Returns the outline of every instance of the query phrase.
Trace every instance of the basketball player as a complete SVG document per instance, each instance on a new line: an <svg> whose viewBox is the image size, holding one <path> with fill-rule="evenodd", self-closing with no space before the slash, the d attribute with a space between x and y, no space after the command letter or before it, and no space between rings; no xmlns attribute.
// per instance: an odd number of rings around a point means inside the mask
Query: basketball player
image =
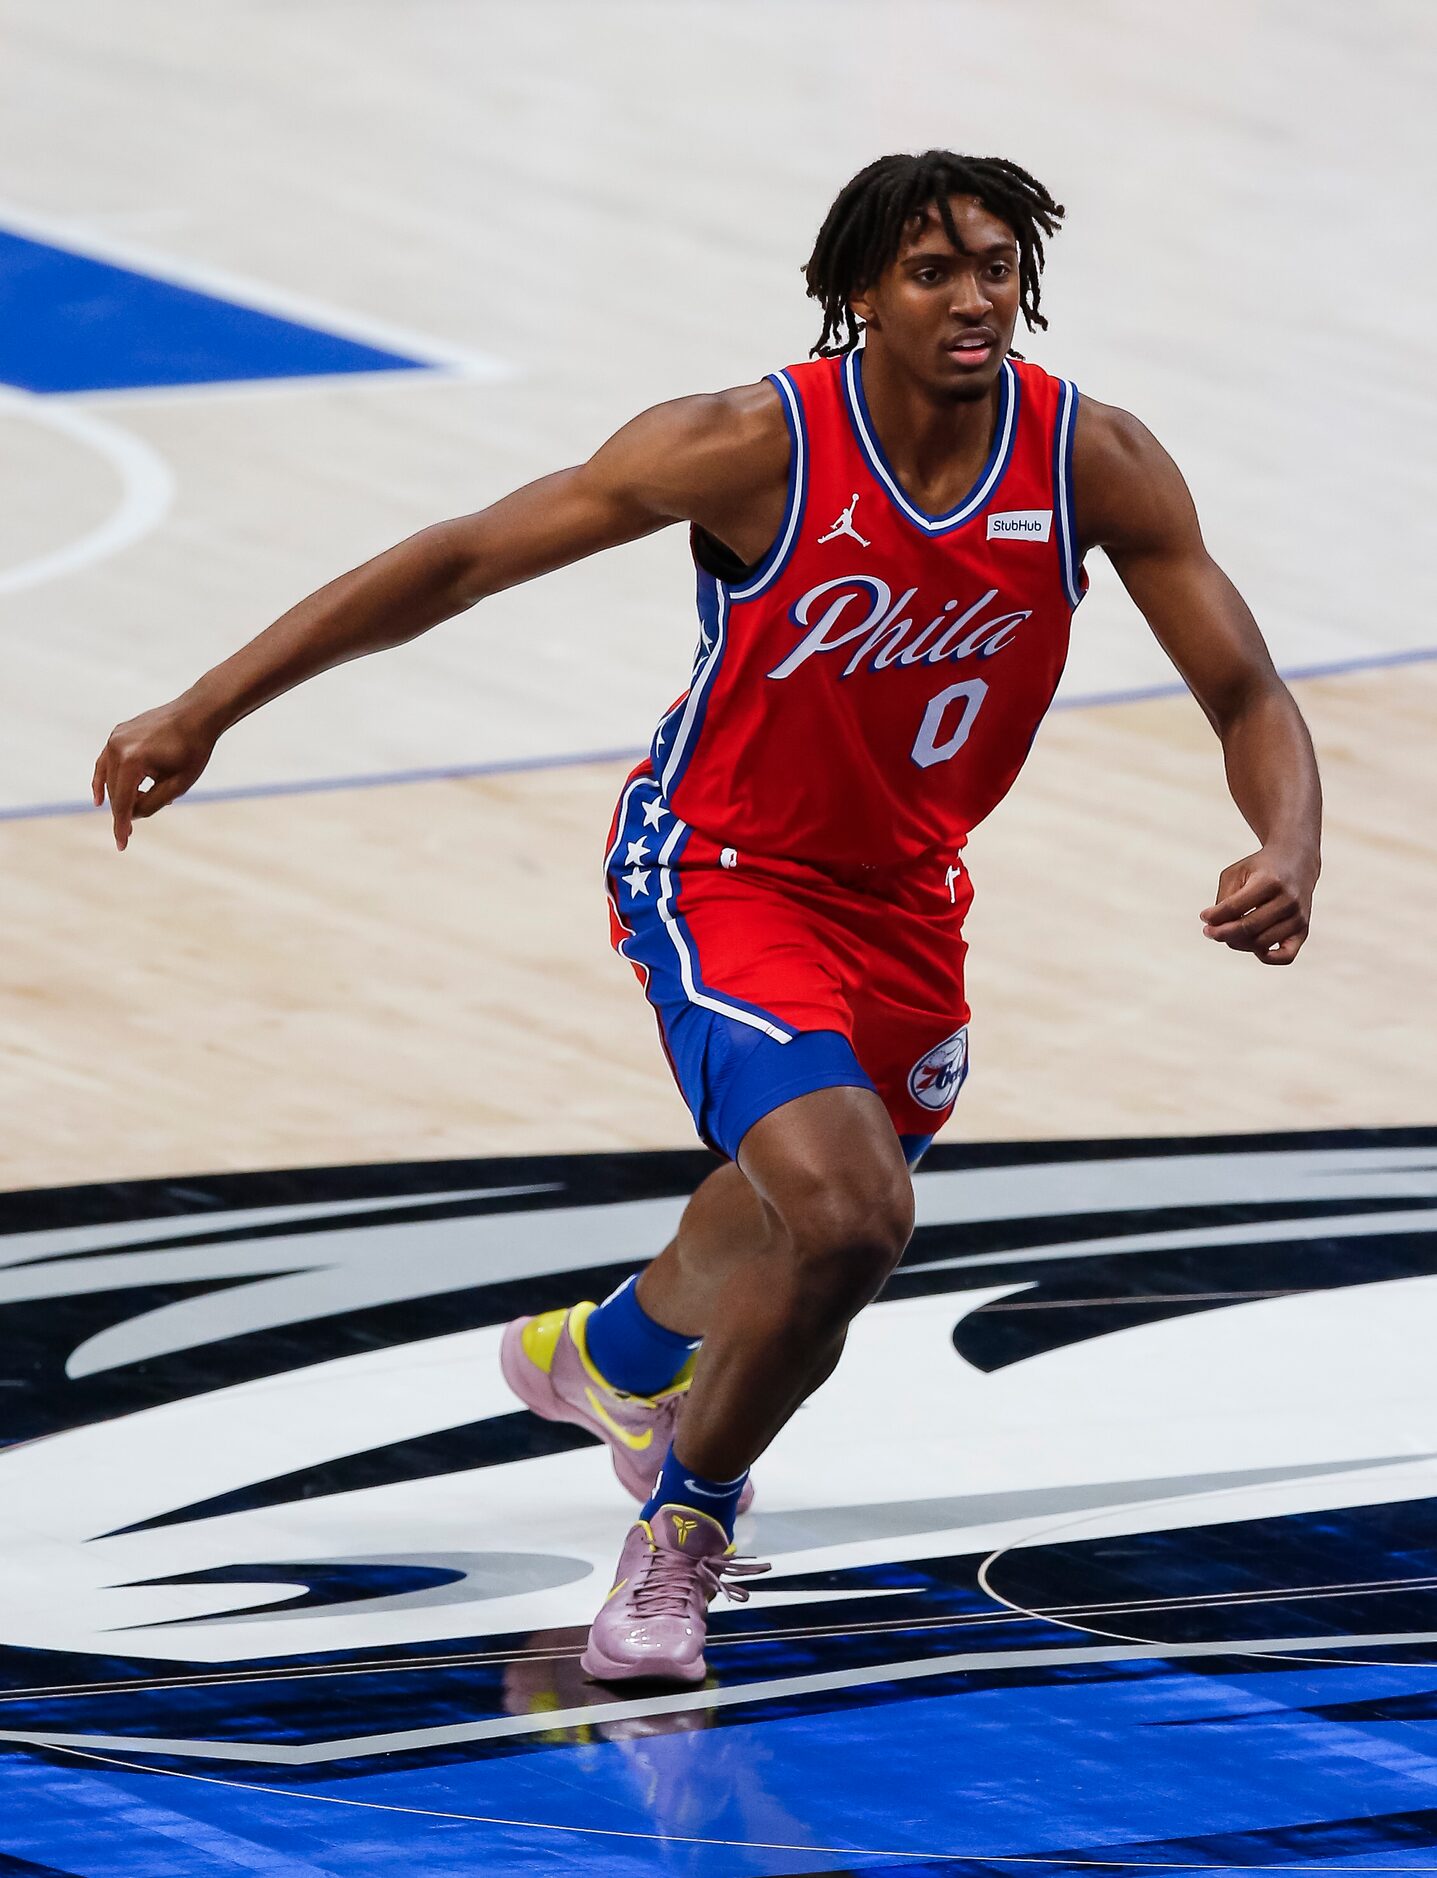
<svg viewBox="0 0 1437 1878"><path fill-rule="evenodd" d="M871 163L835 199L805 273L825 320L815 358L746 386L645 411L581 465L546 477L475 515L430 527L306 599L175 701L116 729L94 770L95 802L108 790L117 842L197 780L220 733L268 700L341 661L405 642L494 592L679 521L691 524L701 638L691 680L623 789L610 833L606 870L614 944L638 974L699 1133L725 1160L694 1193L672 1244L608 1299L517 1321L504 1333L503 1373L531 1410L584 1426L608 1443L620 1481L642 1505L582 1661L595 1678L701 1681L708 1602L761 1566L735 1558L733 1519L749 1498L748 1469L838 1360L849 1324L897 1265L914 1225L910 1169L948 1115L968 1065L963 923L971 898L963 846L1015 780L1060 676L1088 553L1102 548L1221 738L1230 792L1260 845L1225 869L1202 919L1206 938L1271 966L1290 965L1304 942L1319 865L1320 790L1310 739L1244 601L1206 552L1184 479L1146 428L1012 352L1017 316L1037 328L1044 247L1065 211L1015 163L931 152Z"/></svg>

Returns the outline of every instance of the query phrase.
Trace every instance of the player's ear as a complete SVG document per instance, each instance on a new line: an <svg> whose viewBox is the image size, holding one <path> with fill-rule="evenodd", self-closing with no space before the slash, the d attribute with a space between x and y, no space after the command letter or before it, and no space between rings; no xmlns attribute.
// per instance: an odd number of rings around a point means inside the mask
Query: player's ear
<svg viewBox="0 0 1437 1878"><path fill-rule="evenodd" d="M869 293L865 291L851 297L849 303L850 308L856 320L863 325L878 328L879 324Z"/></svg>

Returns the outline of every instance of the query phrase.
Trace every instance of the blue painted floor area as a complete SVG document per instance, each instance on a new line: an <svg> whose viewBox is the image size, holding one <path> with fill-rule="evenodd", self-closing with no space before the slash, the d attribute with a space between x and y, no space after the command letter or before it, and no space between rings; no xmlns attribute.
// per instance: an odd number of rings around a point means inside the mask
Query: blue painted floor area
<svg viewBox="0 0 1437 1878"><path fill-rule="evenodd" d="M934 1870L973 1870L977 1861L1036 1860L1057 1871L1083 1860L1336 1869L1355 1863L1437 1870L1437 1665L1379 1669L1339 1664L1247 1674L1230 1658L1206 1673L1151 1663L1112 1679L1069 1684L1057 1678L971 1691L956 1678L937 1689L874 1705L751 1718L710 1729L637 1728L626 1738L577 1740L492 1759L298 1782L285 1770L210 1770L205 1780L19 1755L0 1766L6 1850L90 1878L108 1878L122 1831L129 1871L218 1873L267 1855L285 1872L495 1873L586 1871L735 1878L836 1869L882 1869L897 1853L944 1860ZM1319 1711L1408 1700L1420 1690L1428 1711L1422 1721L1335 1720Z"/></svg>
<svg viewBox="0 0 1437 1878"><path fill-rule="evenodd" d="M1293 1713L1277 1744L1266 1718L1285 1698L1177 1670L1135 1679L1067 1686L1056 1680L1022 1688L923 1694L878 1705L753 1719L708 1731L659 1734L516 1757L482 1766L368 1776L318 1790L368 1802L506 1815L726 1841L869 1847L878 1851L996 1856L1101 1855L1117 1845L1286 1829L1350 1810L1392 1813L1437 1804L1437 1724L1408 1728L1408 1745L1399 1748L1379 1724L1335 1728ZM693 1846L673 1852L663 1870L698 1875L802 1869L760 1852ZM1437 1686L1433 1670L1361 1672L1365 1693ZM1247 1710L1262 1705L1262 1722L1208 1730L1163 1725ZM1318 1698L1324 1671L1295 1676L1287 1701ZM1364 1843L1383 1846L1380 1826Z"/></svg>
<svg viewBox="0 0 1437 1878"><path fill-rule="evenodd" d="M753 1543L775 1562L748 1605L714 1611L705 1688L674 1698L589 1684L577 1661L609 1540L586 1537L616 1491L590 1436L533 1419L485 1381L506 1318L609 1287L616 1268L572 1266L592 1208L667 1205L707 1169L703 1155L580 1156L242 1177L0 1197L0 1509L0 1878L220 1878L220 1874L829 1878L845 1873L1069 1875L1148 1870L1437 1872L1437 1510L1430 1355L1437 1298L1437 1130L1339 1136L934 1149L919 1177L923 1227L830 1385L831 1478L764 1472ZM874 1377L885 1365L916 1450L862 1446L872 1396L843 1405L844 1374ZM945 1391L1002 1462L979 1493L935 1404ZM453 1364L456 1335L476 1378L417 1434L412 1403ZM376 1412L346 1379L378 1353L400 1385ZM484 1281L485 1250L523 1243L526 1271ZM190 1416L231 1415L240 1463L207 1418L194 1449L178 1438ZM455 1551L454 1504L474 1508L473 1552ZM107 1364L71 1364L105 1336Z"/></svg>
<svg viewBox="0 0 1437 1878"><path fill-rule="evenodd" d="M65 393L368 372L429 369L424 360L356 342L332 332L0 229L0 381L34 393Z"/></svg>

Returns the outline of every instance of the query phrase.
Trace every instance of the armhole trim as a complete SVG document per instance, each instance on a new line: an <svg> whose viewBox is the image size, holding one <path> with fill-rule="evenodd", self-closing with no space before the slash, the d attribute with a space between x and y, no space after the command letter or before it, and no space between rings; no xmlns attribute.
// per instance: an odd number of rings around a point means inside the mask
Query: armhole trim
<svg viewBox="0 0 1437 1878"><path fill-rule="evenodd" d="M758 596L775 581L788 561L797 537L806 499L807 475L807 440L801 400L786 370L766 375L766 380L779 390L790 441L790 452L784 520L776 539L761 561L740 583L728 586L729 598L735 602L745 601Z"/></svg>
<svg viewBox="0 0 1437 1878"><path fill-rule="evenodd" d="M1080 399L1076 387L1068 381L1059 381L1061 389L1059 409L1054 427L1053 462L1055 507L1057 511L1060 569L1065 593L1071 607L1076 609L1083 599L1086 589L1078 550L1073 493L1073 453L1076 422Z"/></svg>

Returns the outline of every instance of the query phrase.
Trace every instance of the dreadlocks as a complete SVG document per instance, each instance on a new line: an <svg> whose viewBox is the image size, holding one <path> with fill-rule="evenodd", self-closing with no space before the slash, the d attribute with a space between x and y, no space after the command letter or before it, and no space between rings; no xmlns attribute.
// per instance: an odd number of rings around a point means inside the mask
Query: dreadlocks
<svg viewBox="0 0 1437 1878"><path fill-rule="evenodd" d="M1053 236L1066 211L1033 176L1007 159L967 157L936 149L917 155L882 156L858 173L839 193L825 219L804 272L809 296L820 302L825 322L813 355L835 358L855 349L860 331L848 301L869 287L896 257L908 226L932 204L953 247L965 252L948 200L952 194L972 195L1013 230L1019 249L1020 306L1028 329L1048 326L1038 307L1045 236Z"/></svg>

